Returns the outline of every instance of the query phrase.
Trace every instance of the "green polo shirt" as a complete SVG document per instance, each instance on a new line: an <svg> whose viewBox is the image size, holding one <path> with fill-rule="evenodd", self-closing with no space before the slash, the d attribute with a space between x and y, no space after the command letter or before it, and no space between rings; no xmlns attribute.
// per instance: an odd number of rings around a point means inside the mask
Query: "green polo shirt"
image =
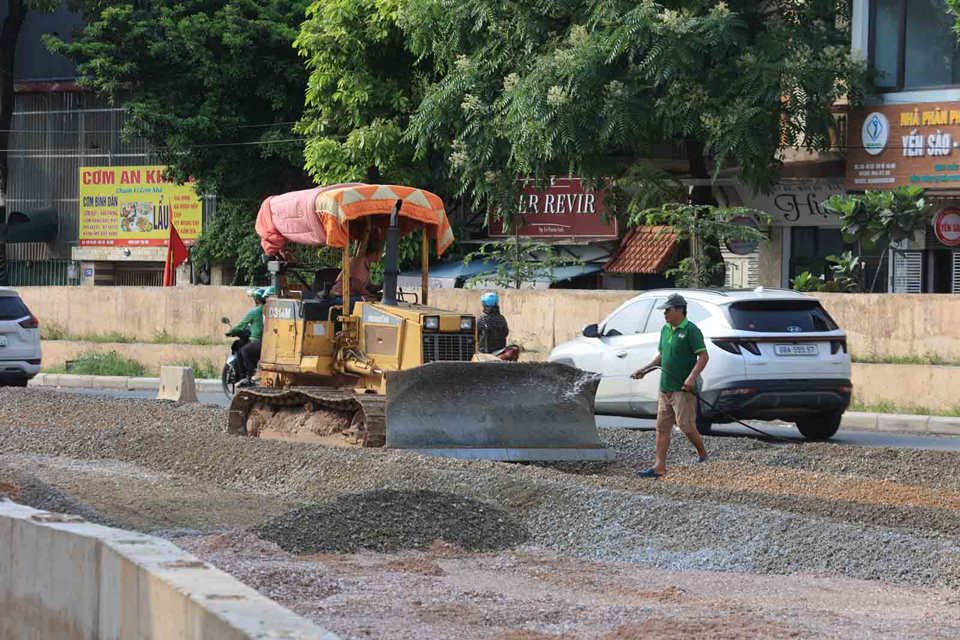
<svg viewBox="0 0 960 640"><path fill-rule="evenodd" d="M682 391L683 384L696 364L698 354L706 350L702 333L696 325L685 319L674 328L668 323L662 327L659 345L659 350L661 357L661 367L660 390L664 392Z"/></svg>

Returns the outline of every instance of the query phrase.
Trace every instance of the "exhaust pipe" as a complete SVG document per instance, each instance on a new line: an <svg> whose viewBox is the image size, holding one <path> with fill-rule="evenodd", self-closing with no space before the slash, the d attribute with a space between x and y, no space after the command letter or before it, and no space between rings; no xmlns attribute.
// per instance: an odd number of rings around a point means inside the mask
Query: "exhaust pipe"
<svg viewBox="0 0 960 640"><path fill-rule="evenodd" d="M396 306L397 302L398 258L398 243L399 237L398 216L403 200L397 200L396 205L390 217L389 225L386 233L385 268L381 303L390 306Z"/></svg>

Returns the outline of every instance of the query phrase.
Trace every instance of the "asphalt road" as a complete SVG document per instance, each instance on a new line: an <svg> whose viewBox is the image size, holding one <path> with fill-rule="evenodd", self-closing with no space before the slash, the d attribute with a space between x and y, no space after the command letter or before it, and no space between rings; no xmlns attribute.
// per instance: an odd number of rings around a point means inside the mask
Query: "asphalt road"
<svg viewBox="0 0 960 640"><path fill-rule="evenodd" d="M901 434L842 428L829 442L833 443L869 447L882 447L953 451L960 451L960 437L914 434ZM152 399L156 397L156 391L130 391L103 389L49 389L55 392L110 397L115 398ZM597 416L597 424L599 428L625 428L647 430L652 430L655 424L652 420L604 416ZM775 437L800 442L804 440L792 424L751 421L750 424ZM722 437L747 437L759 438L763 437L739 424L714 425L713 434ZM198 398L201 403L225 407L230 403L223 393L198 393Z"/></svg>

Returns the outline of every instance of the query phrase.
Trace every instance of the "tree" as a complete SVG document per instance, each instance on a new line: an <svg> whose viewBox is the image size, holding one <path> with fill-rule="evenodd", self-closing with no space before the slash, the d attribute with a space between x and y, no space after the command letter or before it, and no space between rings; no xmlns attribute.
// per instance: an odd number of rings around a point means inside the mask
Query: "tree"
<svg viewBox="0 0 960 640"><path fill-rule="evenodd" d="M923 188L914 186L901 186L888 191L866 191L862 194L838 195L831 196L822 204L826 211L840 217L841 231L848 242L857 243L857 254L855 258L858 262L865 247L873 247L884 238L889 244L887 249L894 249L896 243L911 238L928 224L932 207L925 197ZM879 268L869 289L873 292L879 273ZM844 265L843 261L837 260L837 265ZM857 290L865 288L862 282ZM837 269L832 267L836 274Z"/></svg>
<svg viewBox="0 0 960 640"><path fill-rule="evenodd" d="M72 5L81 14L85 23L70 42L48 37L47 45L77 62L80 81L113 103L122 103L127 109L127 134L144 138L179 181L194 177L201 191L218 193L218 218L201 239L194 256L205 260L237 261L239 280L251 281L260 268L253 221L261 201L267 195L310 186L303 168L303 142L292 130L301 113L307 74L292 45L307 5L307 0L200 0L105 3L99 0L75 0Z"/></svg>
<svg viewBox="0 0 960 640"><path fill-rule="evenodd" d="M475 260L491 263L492 271L478 274L467 279L466 287L472 287L488 282L502 288L521 288L525 283L544 278L548 279L554 274L554 269L569 266L582 265L583 261L577 258L559 255L550 244L515 236L498 243L485 243L479 249L468 254L464 259L464 265L468 265Z"/></svg>
<svg viewBox="0 0 960 640"><path fill-rule="evenodd" d="M9 142L14 108L14 81L15 55L23 23L29 11L53 11L60 2L52 0L6 0L6 14L0 26L0 286L9 284L6 261L7 209L9 170L8 159Z"/></svg>
<svg viewBox="0 0 960 640"><path fill-rule="evenodd" d="M844 0L703 1L587 0L502 3L497 0L426 0L405 5L399 19L416 53L433 58L439 79L431 84L406 133L422 153L443 148L460 193L472 193L478 204L485 202L502 215L509 216L518 186L515 178L572 172L597 183L602 176L623 177L663 142L681 146L686 156L689 176L699 180L689 199L693 205L713 205L710 183L723 168L735 169L748 186L762 191L777 182L783 148L797 146L818 150L829 149L833 124L830 107L841 97L855 92L863 82L863 65L849 54L849 3Z"/></svg>
<svg viewBox="0 0 960 640"><path fill-rule="evenodd" d="M740 207L724 208L705 205L670 203L633 214L629 222L633 227L639 224L662 225L672 227L679 240L689 241L689 256L680 261L677 267L666 274L676 279L678 287L703 287L712 285L723 276L722 261L710 255L705 246L717 246L728 239L734 239L758 242L766 238L764 233L757 228L742 224L742 218L758 219L764 224L769 224L769 216L764 213Z"/></svg>

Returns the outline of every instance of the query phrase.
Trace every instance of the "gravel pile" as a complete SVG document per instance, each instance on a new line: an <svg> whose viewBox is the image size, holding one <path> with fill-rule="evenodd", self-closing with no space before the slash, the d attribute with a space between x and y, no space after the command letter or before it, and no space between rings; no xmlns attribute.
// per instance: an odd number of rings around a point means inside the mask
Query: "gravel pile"
<svg viewBox="0 0 960 640"><path fill-rule="evenodd" d="M665 481L639 480L634 473L652 462L653 433L603 429L602 435L619 456L613 465L558 468L428 458L402 452L346 449L238 438L223 434L227 412L219 408L132 400L108 400L28 389L0 389L0 453L120 460L154 471L179 474L221 487L255 491L270 505L279 499L307 505L266 524L267 516L248 525L294 552L408 548L440 538L467 548L502 534L503 547L519 543L528 531L530 544L578 557L638 563L655 567L771 573L818 572L912 584L960 586L960 511L952 506L960 491L960 455L954 453L866 449L826 444L772 444L744 438L707 438L714 463L693 466L693 451L680 439L671 450L672 475ZM931 498L906 505L895 497L909 495L912 487ZM423 520L406 530L415 503L423 505ZM752 485L727 486L746 475L760 479ZM197 522L183 521L169 526L198 527ZM846 492L847 483L859 492Z"/></svg>
<svg viewBox="0 0 960 640"><path fill-rule="evenodd" d="M301 507L268 522L254 531L259 537L274 542L287 552L298 554L325 552L355 552L362 549L383 552L426 548L437 539L471 551L490 551L510 548L526 540L530 534L510 514L495 506L456 494L427 491L376 490L362 493L344 495L331 502Z"/></svg>

